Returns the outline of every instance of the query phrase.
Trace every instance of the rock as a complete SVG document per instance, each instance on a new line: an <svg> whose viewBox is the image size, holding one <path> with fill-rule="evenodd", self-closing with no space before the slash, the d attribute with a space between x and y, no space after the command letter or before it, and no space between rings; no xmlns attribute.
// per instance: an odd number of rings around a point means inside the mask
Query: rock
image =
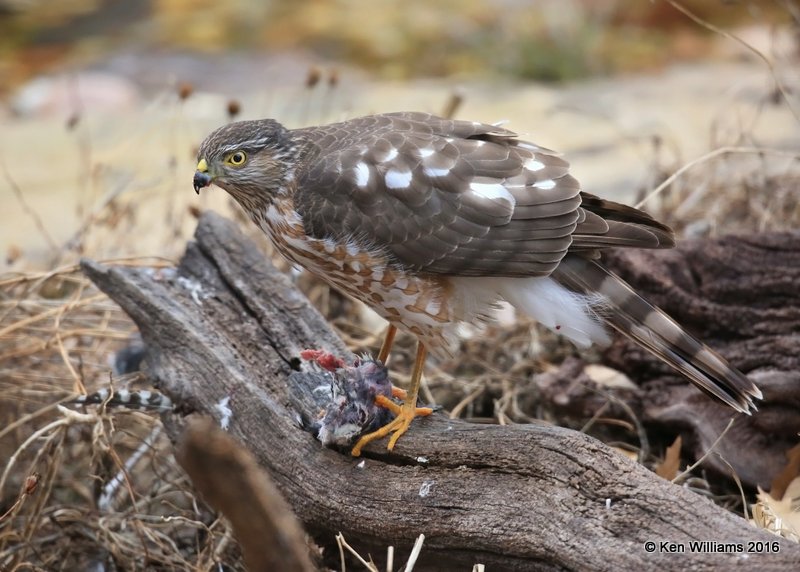
<svg viewBox="0 0 800 572"><path fill-rule="evenodd" d="M71 116L83 110L95 112L114 111L132 111L138 108L140 101L139 91L133 83L120 76L99 72L84 71L76 74L67 74L55 76L41 76L32 80L19 89L12 99L11 108L15 114L26 117L38 117Z"/></svg>

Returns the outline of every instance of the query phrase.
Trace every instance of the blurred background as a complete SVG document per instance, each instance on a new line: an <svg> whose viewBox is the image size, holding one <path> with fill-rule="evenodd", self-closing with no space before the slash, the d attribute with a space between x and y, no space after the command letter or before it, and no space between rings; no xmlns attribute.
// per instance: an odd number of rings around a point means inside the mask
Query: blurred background
<svg viewBox="0 0 800 572"><path fill-rule="evenodd" d="M406 0L402 2L359 2L352 0L209 1L205 0L0 0L0 202L0 269L46 265L90 250L98 256L172 254L171 241L190 232L194 223L185 208L228 208L219 191L195 197L190 188L196 146L210 130L231 119L272 116L290 126L338 120L370 112L420 110L489 122L508 120L508 127L542 145L562 151L587 190L631 202L690 160L721 146L761 145L785 150L799 147L796 96L800 7L793 1L688 0L680 2L633 0Z"/></svg>

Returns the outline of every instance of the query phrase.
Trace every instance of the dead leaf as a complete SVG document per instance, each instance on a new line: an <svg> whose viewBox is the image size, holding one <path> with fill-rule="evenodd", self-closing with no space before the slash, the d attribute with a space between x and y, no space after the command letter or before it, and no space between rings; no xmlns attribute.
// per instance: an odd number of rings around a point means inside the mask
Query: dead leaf
<svg viewBox="0 0 800 572"><path fill-rule="evenodd" d="M584 367L584 373L591 379L599 385L603 387L611 389L615 388L624 389L631 389L636 390L638 387L623 373L612 368L597 364L589 364Z"/></svg>
<svg viewBox="0 0 800 572"><path fill-rule="evenodd" d="M671 481L677 476L680 465L680 456L682 444L682 437L679 435L672 444L667 448L664 460L655 467L655 473L659 476L667 480Z"/></svg>
<svg viewBox="0 0 800 572"><path fill-rule="evenodd" d="M615 451L633 461L638 462L639 456L638 451L634 451L627 449L619 447L610 447Z"/></svg>
<svg viewBox="0 0 800 572"><path fill-rule="evenodd" d="M786 487L783 500L777 500L767 493L760 489L757 496L758 502L753 508L753 521L758 526L773 533L796 542L800 539L800 512L793 508L800 498L800 477L797 477Z"/></svg>
<svg viewBox="0 0 800 572"><path fill-rule="evenodd" d="M786 452L786 456L788 460L786 465L774 478L771 484L770 492L770 496L778 501L782 500L789 485L796 477L800 476L800 443Z"/></svg>

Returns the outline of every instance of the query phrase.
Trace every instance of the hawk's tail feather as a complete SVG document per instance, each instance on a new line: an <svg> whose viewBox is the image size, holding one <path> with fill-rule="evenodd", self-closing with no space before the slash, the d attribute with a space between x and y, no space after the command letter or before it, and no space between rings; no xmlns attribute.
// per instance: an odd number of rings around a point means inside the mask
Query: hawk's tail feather
<svg viewBox="0 0 800 572"><path fill-rule="evenodd" d="M694 338L665 313L642 298L625 282L595 261L578 256L567 255L551 276L567 288L583 295L600 295L601 305L595 305L591 308L599 318L614 329L638 343L689 378L699 389L725 403L738 411L749 414L757 409L753 400L762 398L760 390L742 373L730 365L714 351Z"/></svg>

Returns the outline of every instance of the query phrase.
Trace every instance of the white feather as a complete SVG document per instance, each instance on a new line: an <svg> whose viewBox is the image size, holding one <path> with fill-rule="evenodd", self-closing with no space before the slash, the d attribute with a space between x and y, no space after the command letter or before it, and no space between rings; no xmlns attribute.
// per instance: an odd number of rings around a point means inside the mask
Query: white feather
<svg viewBox="0 0 800 572"><path fill-rule="evenodd" d="M601 295L589 296L573 293L549 277L496 278L492 277L459 277L451 280L456 287L458 303L456 310L459 319L469 321L486 314L502 299L508 302L522 312L554 332L566 337L581 348L589 347L594 343L607 346L611 340L605 328L592 309L602 305L604 299Z"/></svg>

